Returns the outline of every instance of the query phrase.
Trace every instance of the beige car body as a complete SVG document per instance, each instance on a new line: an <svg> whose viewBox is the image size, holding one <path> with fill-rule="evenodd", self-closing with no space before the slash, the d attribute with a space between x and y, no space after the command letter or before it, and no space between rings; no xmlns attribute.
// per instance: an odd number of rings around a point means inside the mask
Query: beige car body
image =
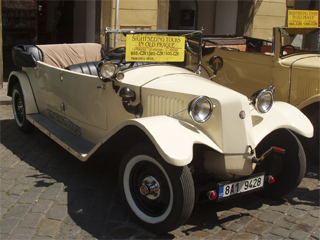
<svg viewBox="0 0 320 240"><path fill-rule="evenodd" d="M99 147L126 126L136 126L146 133L164 159L173 165L180 166L189 164L193 158L192 148L194 144L203 144L220 154L224 155L225 165L222 169L212 168L216 175L225 178L235 175L239 177L251 174L255 165L248 161L248 146L255 148L264 137L273 130L280 128L286 128L308 137L312 136L313 130L309 121L297 110L289 105L279 102L275 103L272 110L266 114L259 114L253 108L246 97L194 74L186 70L177 72L177 67L167 66L154 66L151 71L146 67L125 73L127 77L118 85L123 86L129 86L138 93L140 86L145 85L142 90L141 103L145 106L143 118L135 118L123 108L120 96L114 93L110 83L106 84L105 88L96 88L104 84L98 77L75 73L48 65L42 62L37 62L37 69L27 68L22 69L29 77L32 88L27 84L23 89L27 108L28 120L39 128L82 161L86 161ZM41 126L33 116L38 113L50 119L48 110L66 118L81 129L81 138L88 143L83 149L76 149L57 137L54 132L49 131ZM204 124L195 124L186 111L170 116L186 108L189 102L199 95L211 96L216 107L214 116ZM9 86L15 78L19 78L19 82L23 85L27 82L26 75L21 72L13 72L10 76ZM58 121L52 120L59 126L76 135L70 128ZM243 120L237 115L244 110L249 117ZM160 77L166 81L149 81ZM213 161L209 165L215 166L215 158L209 158ZM223 111L225 105L221 103L225 101L228 111ZM202 89L193 87L195 85L203 85ZM60 109L63 102L65 111ZM180 87L184 82L184 87L182 92ZM132 83L131 79L140 79ZM165 70L168 76L162 75ZM188 79L188 84L186 84L186 75ZM177 82L177 76L181 79ZM137 99L141 99L138 94Z"/></svg>
<svg viewBox="0 0 320 240"><path fill-rule="evenodd" d="M301 109L315 102L319 102L320 98L320 54L315 53L311 54L281 55L281 28L274 28L274 38L273 42L274 48L272 52L272 46L263 46L261 53L250 51L236 51L229 45L230 48L223 48L223 46L216 47L212 54L204 56L202 62L206 70L204 74L208 71L210 76L214 75L213 70L208 67L210 58L214 55L222 57L223 61L223 67L212 80L218 83L240 92L250 97L253 91L257 89L265 88L271 85L275 86L275 100L287 102ZM289 48L283 51L292 51Z"/></svg>
<svg viewBox="0 0 320 240"><path fill-rule="evenodd" d="M43 45L34 46L20 45L13 48L14 64L22 67L22 71L13 71L9 76L8 95L12 97L14 116L20 131L31 132L35 126L80 160L85 162L94 154L103 158L111 152L116 152L119 157L119 189L129 209L139 224L157 233L164 233L178 227L188 219L195 203L210 200L222 201L240 194L245 194L255 191L275 191L278 197L290 192L300 184L305 171L305 155L300 143L292 132L309 138L313 136L313 127L308 118L290 104L278 101L273 102L273 87L263 90L260 95L249 100L246 96L203 77L187 69L170 64L122 61L124 52L113 56L108 45L105 60L101 61L103 50L101 44L81 44ZM115 30L111 32L106 28L107 39L111 40L110 33L132 34L133 30ZM185 38L189 40L196 34L202 35L201 31L184 33ZM134 30L134 34L160 33L146 30ZM282 135L280 142L278 134ZM166 41L173 39L169 36Z"/></svg>
<svg viewBox="0 0 320 240"><path fill-rule="evenodd" d="M230 45L226 44L211 46L207 47L212 49L212 53L203 56L202 61L203 66L202 75L211 80L245 95L249 98L255 90L266 88L272 84L275 88L275 100L289 103L301 110L312 121L317 135L310 140L301 139L305 147L307 152L313 151L317 152L312 156L318 159L319 153L319 114L320 92L320 53L303 53L296 49L297 53L292 55L292 47L285 47L282 54L282 42L281 31L287 31L290 33L301 33L315 31L315 29L294 29L278 27L274 29L274 35L272 43L261 47L260 52L254 50L247 45ZM217 56L221 57L223 62L223 67L215 73L209 66L210 59ZM216 38L212 37L207 37L214 42ZM189 66L192 62L191 58L189 58ZM309 148L311 142L312 146Z"/></svg>
<svg viewBox="0 0 320 240"><path fill-rule="evenodd" d="M147 135L163 158L171 164L178 166L188 165L193 159L193 145L200 144L207 146L223 158L224 164L218 163L221 168L211 167L211 171L221 178L240 177L250 175L256 166L249 160L255 155L248 152L248 146L254 149L264 137L274 130L281 128L286 128L307 137L312 137L313 129L308 119L296 109L287 104L280 102L276 102L271 111L265 114L258 113L250 103L247 97L197 75L188 70L166 64L141 66L133 70L124 71L125 78L117 83L120 88L129 87L137 93L134 105L140 102L144 106L142 118L135 118L133 114L127 112L122 105L121 97L113 90L111 82L103 83L99 77L74 72L51 65L38 60L36 68L23 67L21 72L12 72L9 78L8 96L15 82L19 81L25 98L27 119L79 159L84 162L105 143L127 126L136 126ZM186 109L191 101L200 96L209 96L216 107L212 116L207 122L200 124L193 122ZM60 137L53 131L43 126L37 116L44 117L65 130L65 135L70 135L72 141L68 142ZM209 165L217 166L216 162L222 159L210 157ZM245 120L238 117L241 111L245 112Z"/></svg>

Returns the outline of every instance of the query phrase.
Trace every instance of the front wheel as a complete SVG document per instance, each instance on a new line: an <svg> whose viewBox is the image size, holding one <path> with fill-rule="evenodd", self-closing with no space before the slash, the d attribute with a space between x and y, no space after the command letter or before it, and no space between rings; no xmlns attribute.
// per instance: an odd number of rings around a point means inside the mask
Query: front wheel
<svg viewBox="0 0 320 240"><path fill-rule="evenodd" d="M273 198L279 198L293 191L299 185L303 178L306 170L306 159L304 150L300 142L294 134L288 130L284 129L280 129L273 132L267 136L256 148L257 156L261 156L262 154L273 146L279 147L285 149L285 154L273 153L267 156L260 165L256 166L256 172L265 172L267 176L272 175L275 179L275 183L270 184L266 183L264 190L260 192L264 197Z"/></svg>
<svg viewBox="0 0 320 240"><path fill-rule="evenodd" d="M138 144L131 149L124 157L120 165L119 174L119 179L120 189L127 206L138 223L147 229L155 233L159 234L168 232L182 225L189 217L193 209L195 196L193 180L190 172L187 166L178 167L168 164L158 153L153 146L146 144Z"/></svg>

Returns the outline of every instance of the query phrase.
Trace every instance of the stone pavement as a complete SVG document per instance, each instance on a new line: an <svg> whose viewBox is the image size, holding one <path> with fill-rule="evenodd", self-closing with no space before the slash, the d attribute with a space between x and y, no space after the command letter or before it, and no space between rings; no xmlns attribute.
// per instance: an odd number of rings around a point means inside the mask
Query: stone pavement
<svg viewBox="0 0 320 240"><path fill-rule="evenodd" d="M189 220L178 229L165 235L159 236L153 234L135 224L128 214L121 199L117 185L117 163L118 159L116 155L98 155L84 163L79 161L37 129L32 134L23 134L16 126L8 100L6 98L0 105L1 142L0 147L1 158L0 163L0 220L1 240L12 239L33 239L37 240L58 239L204 239L254 239L289 239L306 240L319 239L320 216L319 195L319 165L309 164L305 177L299 187L289 195L282 199L274 200L266 199L254 194L220 203L207 203L195 206L193 213Z"/></svg>
<svg viewBox="0 0 320 240"><path fill-rule="evenodd" d="M3 82L3 88L0 88L0 105L11 105L11 97L8 97L7 94L7 82Z"/></svg>

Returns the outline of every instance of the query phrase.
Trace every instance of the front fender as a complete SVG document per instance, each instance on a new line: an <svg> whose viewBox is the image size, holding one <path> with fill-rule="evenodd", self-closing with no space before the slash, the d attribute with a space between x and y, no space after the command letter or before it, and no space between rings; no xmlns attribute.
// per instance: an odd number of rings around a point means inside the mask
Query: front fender
<svg viewBox="0 0 320 240"><path fill-rule="evenodd" d="M256 145L267 135L274 130L283 128L288 129L296 133L309 138L313 137L313 127L309 119L299 110L295 107L287 103L283 102L275 102L271 110L267 113L262 115L258 115L252 114L252 121L253 125L254 137Z"/></svg>
<svg viewBox="0 0 320 240"><path fill-rule="evenodd" d="M161 156L169 163L176 166L183 166L188 164L192 161L193 157L193 144L203 144L210 147L219 152L223 151L210 139L202 132L193 126L185 122L170 117L164 116L156 116L154 117L150 117L133 119L125 121L120 128L129 125L133 125L139 127L143 131L144 131L155 146Z"/></svg>
<svg viewBox="0 0 320 240"><path fill-rule="evenodd" d="M8 96L12 96L13 85L14 86L18 81L20 85L23 93L25 105L25 108L26 114L32 114L37 113L39 112L36 103L34 96L28 77L25 72L21 71L15 71L10 74L8 82L7 93Z"/></svg>
<svg viewBox="0 0 320 240"><path fill-rule="evenodd" d="M301 103L302 104L300 104L296 107L301 110L302 109L316 102L320 102L320 94L315 94L317 95L314 95Z"/></svg>

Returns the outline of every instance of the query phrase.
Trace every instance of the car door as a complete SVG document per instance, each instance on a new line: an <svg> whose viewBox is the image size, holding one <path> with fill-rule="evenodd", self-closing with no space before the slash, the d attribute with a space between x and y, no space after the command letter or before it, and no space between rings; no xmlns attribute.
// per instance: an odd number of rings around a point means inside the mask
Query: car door
<svg viewBox="0 0 320 240"><path fill-rule="evenodd" d="M32 83L33 89L40 112L44 115L48 115L48 110L57 113L61 113L61 108L60 103L63 102L63 81L61 81L61 75L63 70L59 68L46 64L42 62L37 62L37 68L33 71L36 71L35 78L31 78L30 80Z"/></svg>
<svg viewBox="0 0 320 240"><path fill-rule="evenodd" d="M103 85L103 82L96 76L78 73L67 70L63 70L63 101L62 103L66 116L81 129L81 137L91 142L95 143L100 140L105 136L107 128L107 92Z"/></svg>
<svg viewBox="0 0 320 240"><path fill-rule="evenodd" d="M232 51L228 50L216 49L213 55L220 56L223 60L223 65L222 70L218 71L217 76L212 78L212 80L227 87L242 93L249 97L257 90L267 88L273 84L272 72L273 70L273 56L265 54L252 53L244 52Z"/></svg>

